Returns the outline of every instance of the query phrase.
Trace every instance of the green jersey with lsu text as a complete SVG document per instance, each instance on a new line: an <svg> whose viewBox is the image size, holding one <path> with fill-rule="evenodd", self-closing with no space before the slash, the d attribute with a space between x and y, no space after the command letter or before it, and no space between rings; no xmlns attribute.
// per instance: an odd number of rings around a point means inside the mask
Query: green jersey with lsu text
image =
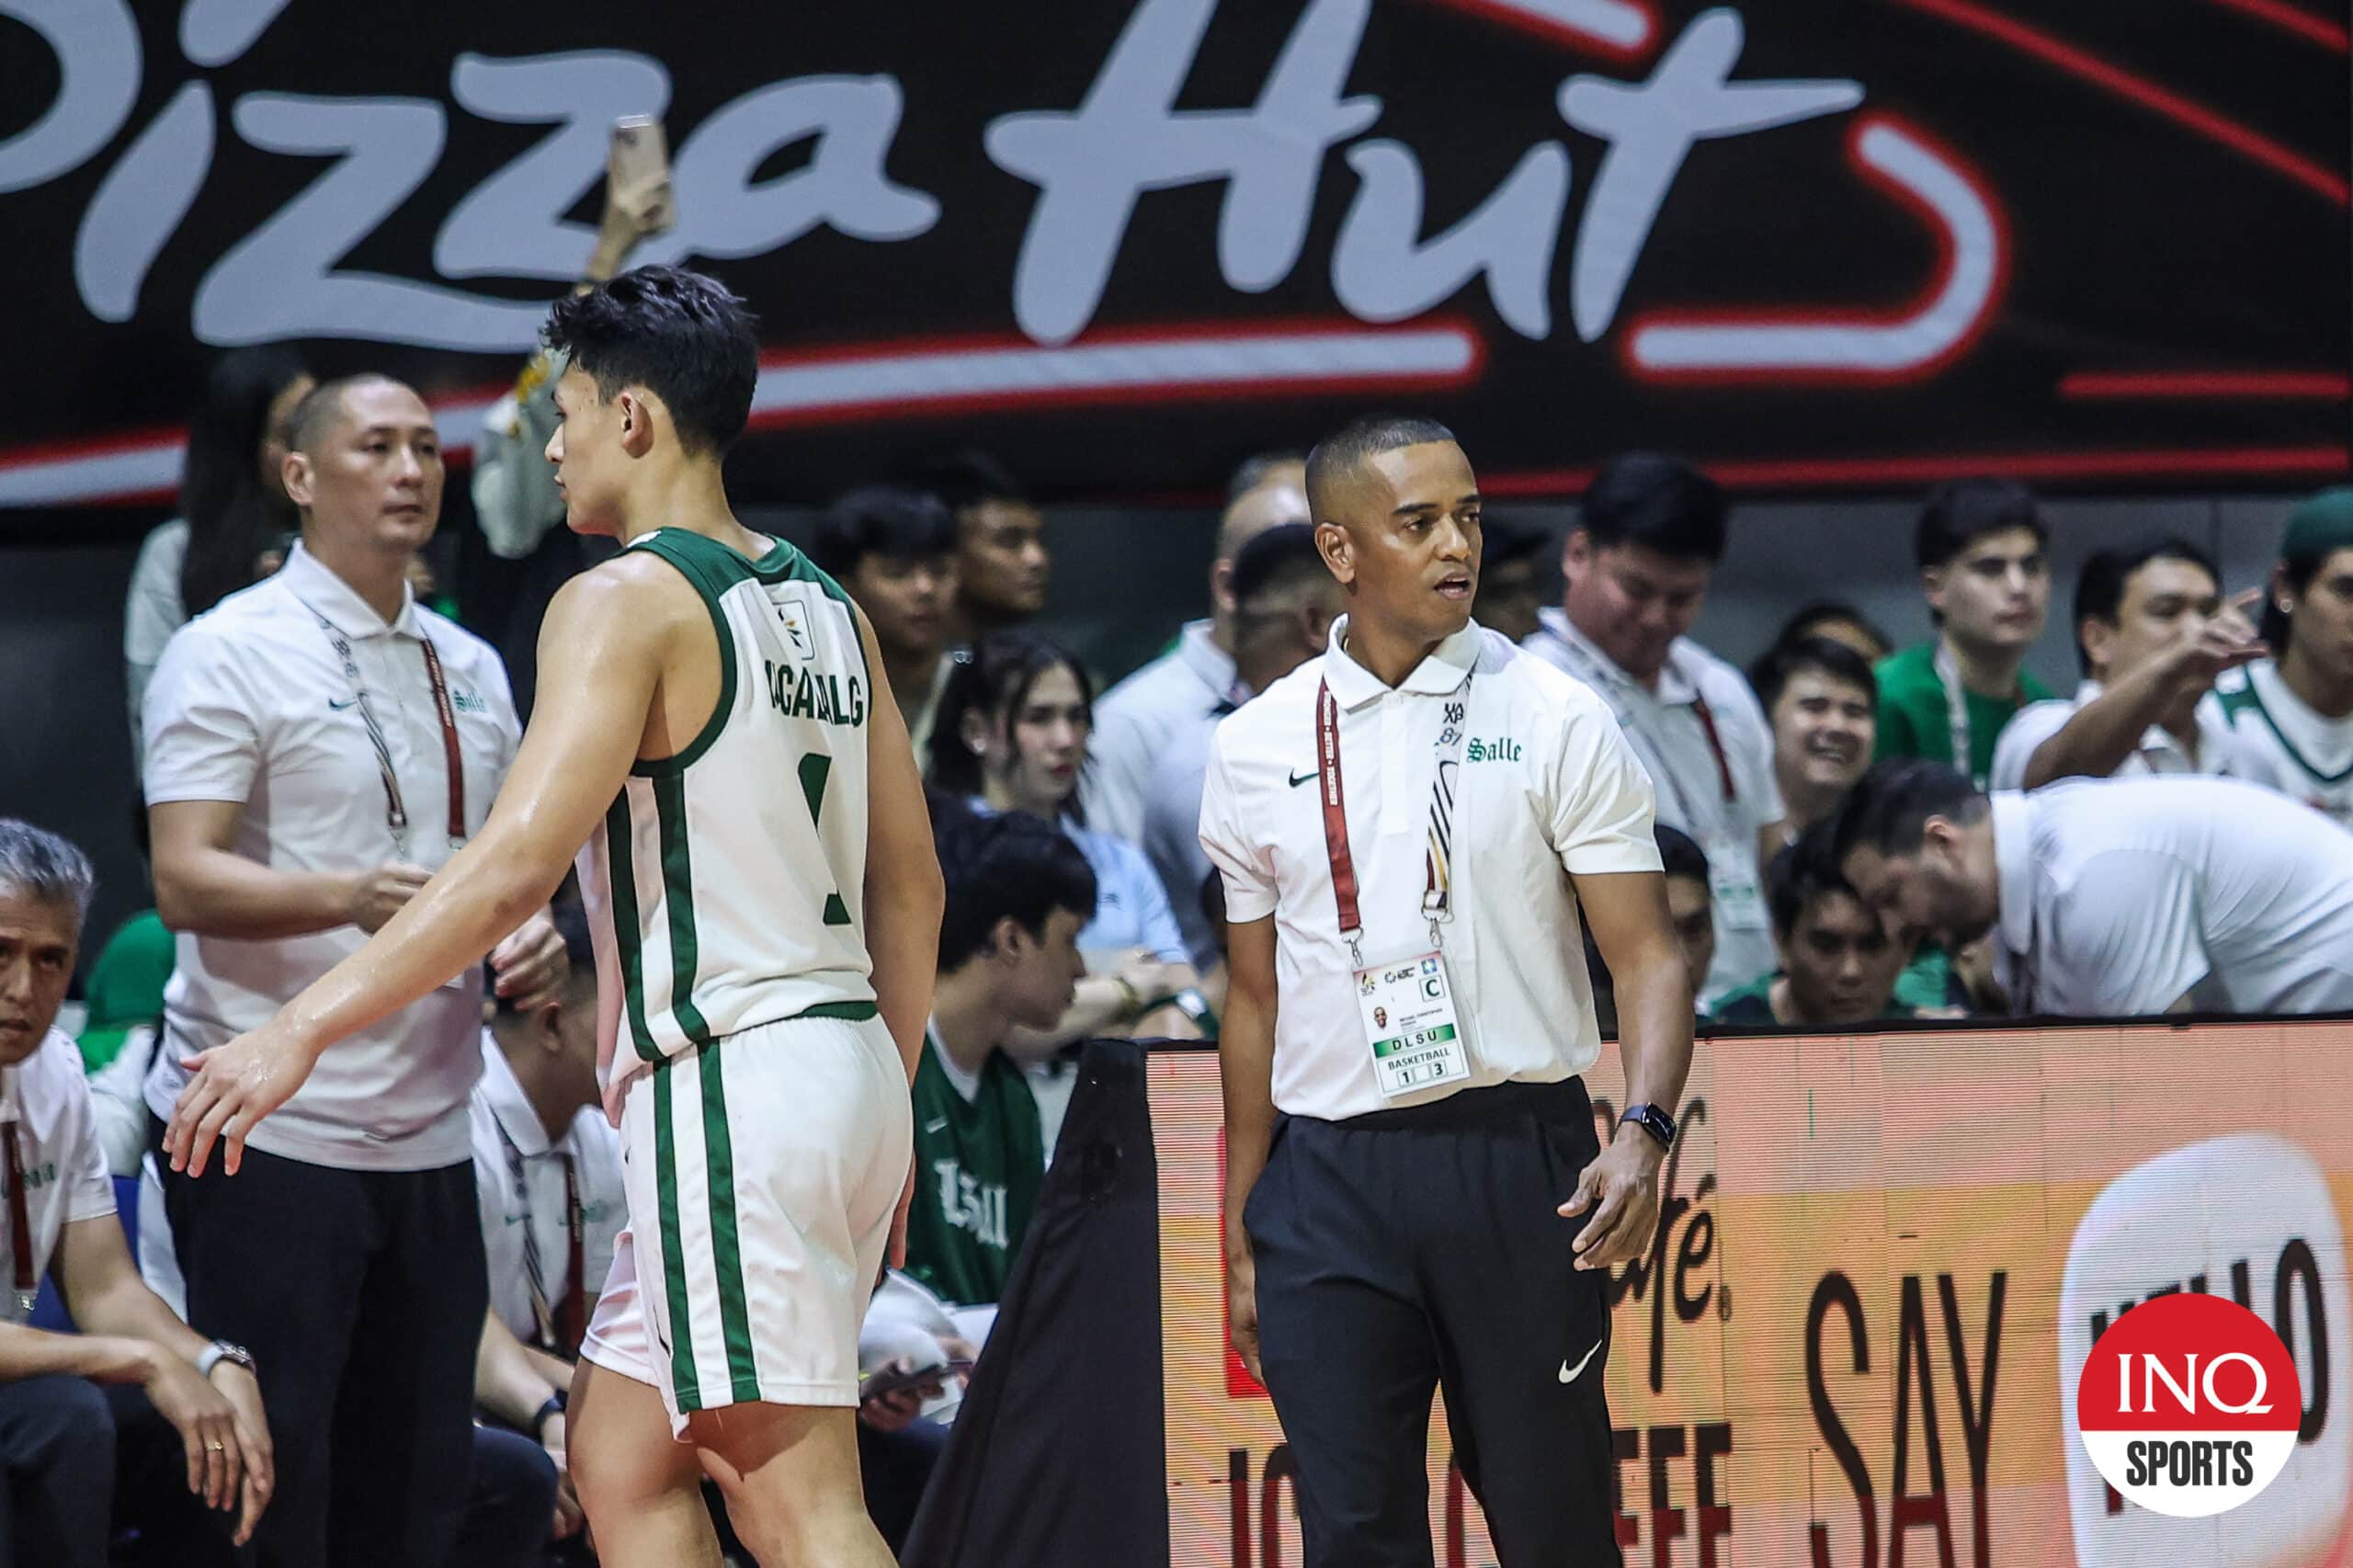
<svg viewBox="0 0 2353 1568"><path fill-rule="evenodd" d="M1042 1183L1045 1165L1040 1114L1026 1076L1000 1049L989 1052L968 1099L942 1062L936 1038L928 1036L912 1090L915 1139L915 1188L908 1222L906 1268L911 1275L957 1305L996 1303L1009 1278Z"/></svg>
<svg viewBox="0 0 2353 1568"><path fill-rule="evenodd" d="M755 1026L797 1017L870 1018L878 1012L861 917L869 826L868 752L872 685L855 613L842 588L784 541L755 561L699 533L668 528L642 537L627 547L668 562L699 594L716 635L721 677L718 703L704 728L674 757L636 764L590 846L590 897L603 980L620 990L622 1006L603 1010L599 1058L612 1104L620 1085L642 1068Z"/></svg>

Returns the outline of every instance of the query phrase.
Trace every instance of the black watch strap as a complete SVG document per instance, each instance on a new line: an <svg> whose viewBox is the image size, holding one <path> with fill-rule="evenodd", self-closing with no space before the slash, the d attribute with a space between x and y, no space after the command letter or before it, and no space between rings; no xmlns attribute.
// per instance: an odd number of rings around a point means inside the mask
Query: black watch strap
<svg viewBox="0 0 2353 1568"><path fill-rule="evenodd" d="M1641 1128L1659 1143L1663 1151L1672 1149L1677 1133L1677 1124L1673 1117L1656 1106L1645 1103L1628 1107L1619 1119L1621 1123L1631 1123Z"/></svg>
<svg viewBox="0 0 2353 1568"><path fill-rule="evenodd" d="M533 1417L532 1427L534 1437L543 1439L546 1425L556 1415L563 1412L567 1407L567 1400L563 1390L557 1389L542 1404Z"/></svg>

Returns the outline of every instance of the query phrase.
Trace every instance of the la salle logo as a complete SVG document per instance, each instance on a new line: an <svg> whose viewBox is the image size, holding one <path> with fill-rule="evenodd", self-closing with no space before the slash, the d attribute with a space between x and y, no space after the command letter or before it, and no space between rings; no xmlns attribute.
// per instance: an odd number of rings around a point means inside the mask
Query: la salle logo
<svg viewBox="0 0 2353 1568"><path fill-rule="evenodd" d="M1466 753L1466 761L1472 763L1486 761L1519 761L1522 756L1522 749L1516 741L1506 736L1486 740L1473 738L1469 742Z"/></svg>

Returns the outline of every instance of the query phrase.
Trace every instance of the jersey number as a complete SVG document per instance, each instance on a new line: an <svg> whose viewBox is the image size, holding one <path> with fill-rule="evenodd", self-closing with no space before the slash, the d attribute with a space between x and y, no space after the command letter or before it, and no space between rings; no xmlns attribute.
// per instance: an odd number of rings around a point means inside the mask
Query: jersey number
<svg viewBox="0 0 2353 1568"><path fill-rule="evenodd" d="M831 756L813 752L804 755L799 765L798 772L813 828L819 828L823 801L830 773ZM847 926L853 923L840 893L836 891L827 892L822 922L826 926Z"/></svg>

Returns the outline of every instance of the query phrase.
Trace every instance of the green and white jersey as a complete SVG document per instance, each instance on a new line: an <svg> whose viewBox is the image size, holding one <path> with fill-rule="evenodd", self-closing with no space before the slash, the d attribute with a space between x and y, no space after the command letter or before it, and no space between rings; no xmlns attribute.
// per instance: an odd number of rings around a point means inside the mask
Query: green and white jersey
<svg viewBox="0 0 2353 1568"><path fill-rule="evenodd" d="M756 562L696 532L664 528L628 547L659 556L681 572L704 600L717 634L722 680L716 710L703 730L675 757L637 764L589 847L591 907L605 995L621 1002L600 1009L600 1066L609 1104L642 1067L758 1025L797 1017L869 1018L878 1012L861 920L868 839L868 722L873 687L849 599L838 585L783 541Z"/></svg>
<svg viewBox="0 0 2353 1568"><path fill-rule="evenodd" d="M915 1193L907 1221L906 1272L955 1304L995 1303L1008 1282L1043 1182L1046 1163L1039 1106L1023 1073L1002 1050L992 1050L974 1077L965 1081L946 1057L935 1033L929 1030L911 1092L915 1122Z"/></svg>
<svg viewBox="0 0 2353 1568"><path fill-rule="evenodd" d="M2268 658L2223 675L2200 705L2200 722L2215 718L2230 727L2248 764L2244 775L2312 806L2353 829L2353 718L2332 719L2313 710L2289 687Z"/></svg>

